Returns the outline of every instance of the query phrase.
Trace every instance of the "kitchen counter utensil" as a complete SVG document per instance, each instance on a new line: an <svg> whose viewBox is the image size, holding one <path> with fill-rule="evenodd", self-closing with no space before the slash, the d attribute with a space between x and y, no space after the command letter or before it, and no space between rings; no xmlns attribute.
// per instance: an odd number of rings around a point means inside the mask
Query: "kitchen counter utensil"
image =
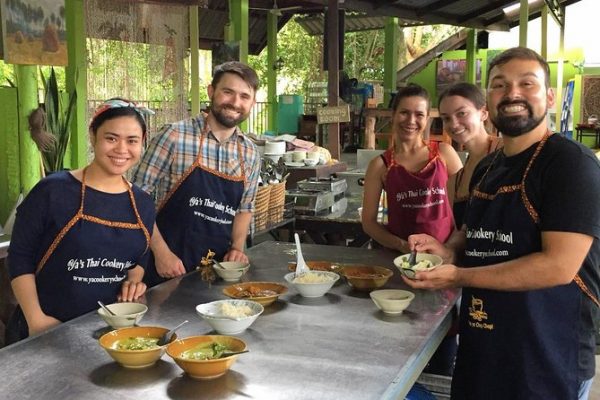
<svg viewBox="0 0 600 400"><path fill-rule="evenodd" d="M174 328L165 333L159 340L157 344L160 346L167 344L171 341L172 336L180 327L189 322L188 320L185 320Z"/></svg>

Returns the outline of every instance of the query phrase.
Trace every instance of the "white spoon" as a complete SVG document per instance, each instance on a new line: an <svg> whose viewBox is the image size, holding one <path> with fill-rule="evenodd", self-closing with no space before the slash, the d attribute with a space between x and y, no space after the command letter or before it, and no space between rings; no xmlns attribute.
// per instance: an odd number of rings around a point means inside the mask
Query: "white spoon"
<svg viewBox="0 0 600 400"><path fill-rule="evenodd" d="M298 275L311 271L304 260L301 249L299 236L296 232L294 235L297 252L297 261L296 265L295 276L300 276Z"/></svg>

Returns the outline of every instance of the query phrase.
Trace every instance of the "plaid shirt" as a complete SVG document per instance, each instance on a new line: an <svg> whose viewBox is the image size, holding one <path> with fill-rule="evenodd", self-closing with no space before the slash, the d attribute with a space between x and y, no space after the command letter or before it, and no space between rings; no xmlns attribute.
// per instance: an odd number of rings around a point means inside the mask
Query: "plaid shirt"
<svg viewBox="0 0 600 400"><path fill-rule="evenodd" d="M201 136L205 125L205 119L202 115L197 117L166 125L157 135L153 137L133 177L133 182L154 197L156 204L160 204L170 190L180 179L188 168L197 158ZM238 176L242 173L238 155L238 143L240 144L241 152L244 162L245 189L239 206L238 211L253 211L253 202L256 194L260 168L260 156L254 143L243 134L237 126L234 134L224 142L220 143L209 129L204 139L202 153L202 165L228 175Z"/></svg>

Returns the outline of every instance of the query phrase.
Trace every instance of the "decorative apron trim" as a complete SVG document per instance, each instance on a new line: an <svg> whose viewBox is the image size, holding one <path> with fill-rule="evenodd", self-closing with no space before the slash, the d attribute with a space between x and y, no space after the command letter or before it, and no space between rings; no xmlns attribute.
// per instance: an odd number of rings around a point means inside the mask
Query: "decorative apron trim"
<svg viewBox="0 0 600 400"><path fill-rule="evenodd" d="M498 155L501 151L499 150L473 191L473 197L491 201L499 194L512 193L510 192L520 191L521 196L523 203L534 222L538 224L540 219L537 211L531 203L526 194L525 187L525 181L533 163L540 153L543 147L550 136L549 130L538 144L525 170L520 184L516 185L509 185L500 187L494 194L490 194L479 191L479 188L484 179L493 165ZM593 294L585 284L578 273L573 280L586 295L600 308L600 302L597 297Z"/></svg>
<svg viewBox="0 0 600 400"><path fill-rule="evenodd" d="M37 266L35 274L39 273L64 237L68 232L80 219L110 227L128 229L141 229L146 239L146 250L148 250L150 243L150 235L141 218L137 209L132 189L127 180L123 177L130 199L134 213L136 217L137 224L115 221L111 221L88 215L83 213L85 194L85 179L87 166L83 171L81 186L81 199L80 206L77 212L61 230L54 239Z"/></svg>
<svg viewBox="0 0 600 400"><path fill-rule="evenodd" d="M237 147L241 170L240 175L236 176L226 174L215 169L209 168L201 164L202 158L202 147L205 135L208 133L209 127L206 121L204 127L200 135L198 154L195 161L188 168L167 194L161 202L158 208L158 212L165 206L167 202L181 185L196 168L199 168L212 174L220 177L224 179L237 182L242 181L246 184L246 177L244 173L245 165L242 153L241 144L237 142Z"/></svg>
<svg viewBox="0 0 600 400"><path fill-rule="evenodd" d="M470 194L462 196L458 196L458 192L462 183L464 172L465 167L469 159L469 155L468 154L464 166L455 174L455 178L454 180L455 184L454 189L454 202L459 202L469 200ZM494 142L491 136L488 140L488 146L486 154L487 155L491 154L494 151L498 149L499 142L496 142L494 147Z"/></svg>
<svg viewBox="0 0 600 400"><path fill-rule="evenodd" d="M418 171L414 173L407 170L410 174L418 174L424 171L430 167L434 163L437 158L440 158L439 154L439 150L436 146L435 149L430 148L430 145L423 140L423 144L428 148L429 152L429 159L426 165ZM400 165L395 160L394 154L395 150L395 145L391 150L390 155L390 161L387 167L387 172L393 167ZM446 163L442 158L442 162Z"/></svg>

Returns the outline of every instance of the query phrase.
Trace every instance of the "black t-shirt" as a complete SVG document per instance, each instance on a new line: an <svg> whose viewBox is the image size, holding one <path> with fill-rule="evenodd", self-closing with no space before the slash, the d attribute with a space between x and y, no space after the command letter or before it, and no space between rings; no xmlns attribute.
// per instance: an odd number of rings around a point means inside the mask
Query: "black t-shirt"
<svg viewBox="0 0 600 400"><path fill-rule="evenodd" d="M573 232L588 235L594 238L591 248L578 274L596 298L600 297L600 163L596 157L589 149L578 143L559 135L551 135L528 172L524 183L527 196L533 207L539 213L539 227L541 231ZM479 163L474 172L470 185L471 190L478 184L492 162L494 167L488 171L484 182L501 182L501 185L519 184L538 143L515 156L507 157L501 151L490 154ZM582 290L581 336L580 377L592 377L594 373L594 358L595 342L590 334L594 329L594 322L600 314L599 309ZM486 186L486 192L493 193L497 189Z"/></svg>

